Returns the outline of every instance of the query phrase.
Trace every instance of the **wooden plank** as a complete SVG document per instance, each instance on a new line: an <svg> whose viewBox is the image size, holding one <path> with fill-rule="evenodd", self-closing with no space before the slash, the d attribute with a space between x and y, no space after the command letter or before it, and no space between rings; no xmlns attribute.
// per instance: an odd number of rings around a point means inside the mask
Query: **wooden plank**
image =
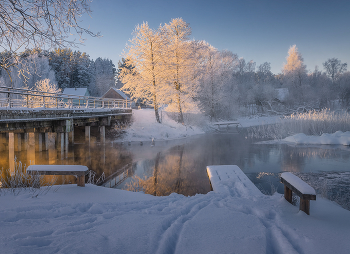
<svg viewBox="0 0 350 254"><path fill-rule="evenodd" d="M302 193L296 188L282 177L281 178L281 182L295 193L301 198L305 200L316 200L316 195L308 194L304 194Z"/></svg>
<svg viewBox="0 0 350 254"><path fill-rule="evenodd" d="M284 196L286 200L290 203L292 203L292 190L290 189L285 185L284 186Z"/></svg>

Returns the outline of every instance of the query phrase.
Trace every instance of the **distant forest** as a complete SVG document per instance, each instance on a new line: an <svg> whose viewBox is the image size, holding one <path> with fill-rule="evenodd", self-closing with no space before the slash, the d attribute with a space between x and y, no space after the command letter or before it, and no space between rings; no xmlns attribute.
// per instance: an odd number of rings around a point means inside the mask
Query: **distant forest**
<svg viewBox="0 0 350 254"><path fill-rule="evenodd" d="M77 88L84 87L88 88L91 96L101 96L111 87L116 86L116 70L115 66L111 60L99 58L95 60L90 59L89 55L85 53L65 48L49 51L37 49L27 50L18 55L18 59L14 59L8 56L6 51L0 53L0 57L10 62L17 62L13 66L9 68L9 72L0 68L0 86L26 87L32 89L38 81L49 79L53 85L62 90L65 88Z"/></svg>
<svg viewBox="0 0 350 254"><path fill-rule="evenodd" d="M248 61L229 51L219 51L205 42L186 41L187 55L192 57L185 65L186 77L178 83L179 90L173 91L181 93L181 99L186 98L186 103L181 103L183 113L201 112L212 120L231 119L239 115L264 114L275 114L306 111L311 109L332 108L330 109L349 108L350 102L350 74L347 70L347 64L335 58L329 59L324 62L322 68L316 66L313 72L308 72L304 64L303 59L296 46L292 46L288 52L285 66L280 74L273 74L270 69L270 63L266 62L256 66L255 61ZM44 79L49 81L60 89L71 88L87 87L92 96L101 96L111 87L122 88L135 101L142 101L152 104L153 100L145 84L152 84L141 76L143 69L136 65L143 62L131 61L133 55L129 54L127 59L123 58L116 68L111 60L99 58L93 60L85 53L65 48L49 51L37 49L27 50L20 54L16 64L9 68L9 72L4 69L0 69L0 86L7 86L34 88L36 83ZM164 75L168 73L160 68L159 80L164 83L157 88L158 104L159 108L164 109L174 102L171 86L166 86L167 82L172 83ZM11 60L6 51L0 53L0 58ZM180 59L184 63L189 59ZM177 112L176 108L168 111ZM136 89L141 89L137 94Z"/></svg>

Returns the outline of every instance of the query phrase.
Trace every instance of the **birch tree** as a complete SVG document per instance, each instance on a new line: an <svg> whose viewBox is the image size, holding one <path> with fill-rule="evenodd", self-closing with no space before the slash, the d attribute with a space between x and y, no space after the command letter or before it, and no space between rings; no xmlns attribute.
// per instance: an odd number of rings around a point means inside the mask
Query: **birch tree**
<svg viewBox="0 0 350 254"><path fill-rule="evenodd" d="M145 102L151 102L153 105L157 122L161 122L159 115L159 100L158 93L162 90L161 81L163 79L164 69L162 63L162 51L164 48L164 43L161 31L159 30L154 30L150 28L147 22L136 27L133 37L130 41L130 45L127 46L128 51L125 55L125 66L120 71L120 78L124 85L121 89L129 94L135 99L137 98L141 99ZM132 66L133 68L125 67L127 66Z"/></svg>
<svg viewBox="0 0 350 254"><path fill-rule="evenodd" d="M184 123L184 119L183 114L184 106L189 108L193 106L193 98L196 90L194 86L196 78L195 70L198 63L198 55L196 54L198 51L197 44L189 40L189 36L191 35L191 29L188 23L180 18L172 20L169 24L165 24L162 29L164 36L166 48L165 61L164 65L166 66L165 70L167 74L167 80L171 87L173 92L171 96L172 97L171 104L175 104L176 111L178 114L178 122Z"/></svg>

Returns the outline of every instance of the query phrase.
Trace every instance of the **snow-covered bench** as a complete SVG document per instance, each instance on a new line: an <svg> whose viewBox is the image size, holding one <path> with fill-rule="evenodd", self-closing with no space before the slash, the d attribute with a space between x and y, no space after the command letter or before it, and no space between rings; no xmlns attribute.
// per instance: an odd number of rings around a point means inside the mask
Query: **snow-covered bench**
<svg viewBox="0 0 350 254"><path fill-rule="evenodd" d="M77 177L77 185L83 187L85 186L85 176L88 172L88 168L86 166L78 165L30 165L27 169L27 173L29 174L50 175L76 175Z"/></svg>
<svg viewBox="0 0 350 254"><path fill-rule="evenodd" d="M227 128L231 125L236 125L234 126L239 127L237 126L241 124L237 121L228 121L226 122L214 122L213 125L217 125L218 128L220 128L220 126L226 126Z"/></svg>
<svg viewBox="0 0 350 254"><path fill-rule="evenodd" d="M298 177L291 173L287 172L281 174L281 181L284 185L284 196L287 201L291 203L292 203L292 192L293 192L300 197L300 207L299 209L303 211L307 214L309 215L310 213L310 200L316 200L316 193L314 189Z"/></svg>

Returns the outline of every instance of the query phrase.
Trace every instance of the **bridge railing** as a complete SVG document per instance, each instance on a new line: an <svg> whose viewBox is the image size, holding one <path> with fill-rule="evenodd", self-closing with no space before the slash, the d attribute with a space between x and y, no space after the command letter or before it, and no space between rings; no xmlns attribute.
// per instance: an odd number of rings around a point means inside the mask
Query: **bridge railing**
<svg viewBox="0 0 350 254"><path fill-rule="evenodd" d="M86 96L82 96L65 94L60 94L33 90L22 88L16 88L0 86L0 108L67 108L71 109L74 108L87 109L110 108L131 108L131 100L117 99L103 98Z"/></svg>

